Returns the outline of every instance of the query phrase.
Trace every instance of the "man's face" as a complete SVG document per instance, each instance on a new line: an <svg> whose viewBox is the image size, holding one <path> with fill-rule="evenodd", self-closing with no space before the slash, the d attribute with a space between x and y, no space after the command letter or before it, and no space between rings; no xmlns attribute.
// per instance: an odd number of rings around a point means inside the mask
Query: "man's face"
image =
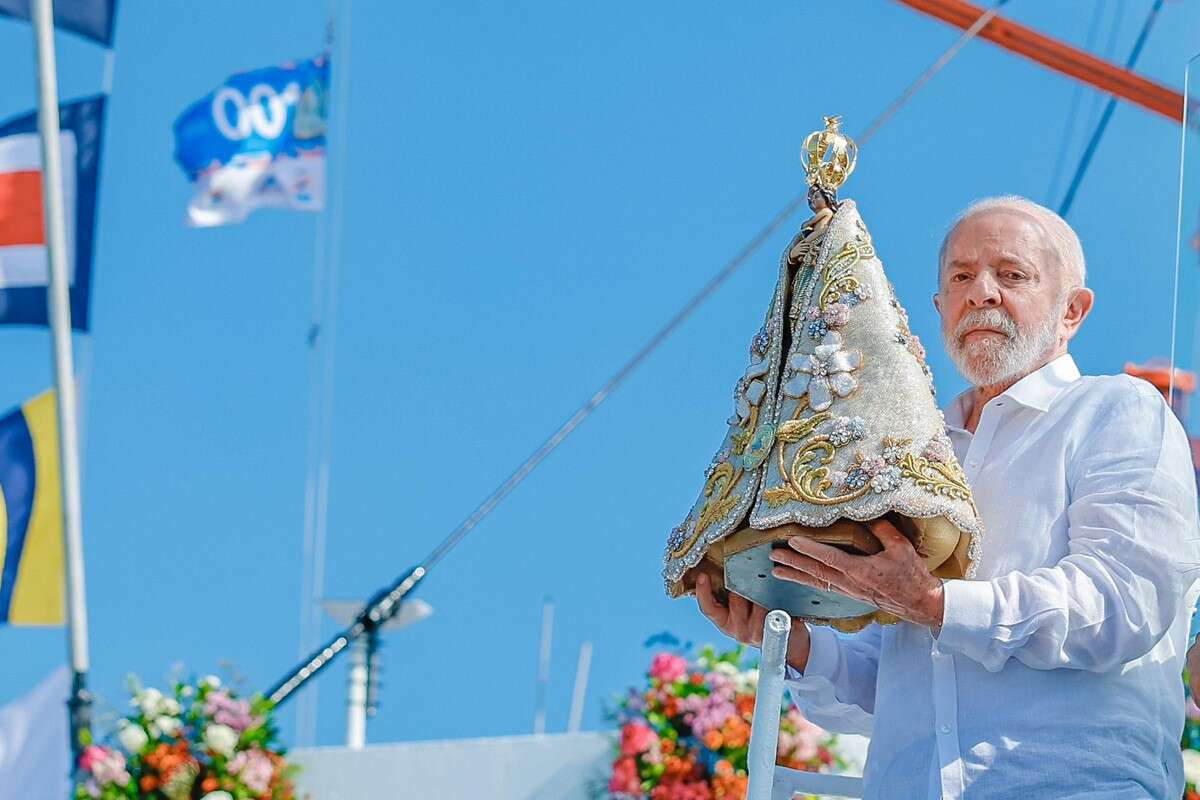
<svg viewBox="0 0 1200 800"><path fill-rule="evenodd" d="M979 212L956 226L949 239L939 277L939 290L934 300L941 317L943 338L949 353L965 377L976 385L996 385L1040 368L1065 340L1062 324L1066 298L1064 275L1039 224L1031 217L1018 211L1004 209Z"/></svg>

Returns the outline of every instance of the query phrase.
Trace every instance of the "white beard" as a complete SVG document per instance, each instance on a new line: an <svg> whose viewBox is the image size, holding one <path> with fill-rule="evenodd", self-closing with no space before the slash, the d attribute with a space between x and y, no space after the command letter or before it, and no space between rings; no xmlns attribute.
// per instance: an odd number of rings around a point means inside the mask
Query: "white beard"
<svg viewBox="0 0 1200 800"><path fill-rule="evenodd" d="M962 375L975 386L996 386L1034 371L1057 344L1057 315L1049 315L1042 325L1030 331L1021 331L1006 311L994 308L971 311L963 316L952 335L945 342L948 352ZM1004 331L1006 339L990 336L977 338L970 342L964 342L962 337L967 330L979 325Z"/></svg>

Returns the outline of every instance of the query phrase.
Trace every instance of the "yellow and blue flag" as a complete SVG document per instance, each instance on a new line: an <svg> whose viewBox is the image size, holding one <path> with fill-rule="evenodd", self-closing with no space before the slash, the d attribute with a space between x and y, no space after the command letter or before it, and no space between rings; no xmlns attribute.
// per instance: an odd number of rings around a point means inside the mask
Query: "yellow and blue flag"
<svg viewBox="0 0 1200 800"><path fill-rule="evenodd" d="M0 418L0 624L27 625L61 625L64 619L64 562L58 432L55 392L51 389Z"/></svg>

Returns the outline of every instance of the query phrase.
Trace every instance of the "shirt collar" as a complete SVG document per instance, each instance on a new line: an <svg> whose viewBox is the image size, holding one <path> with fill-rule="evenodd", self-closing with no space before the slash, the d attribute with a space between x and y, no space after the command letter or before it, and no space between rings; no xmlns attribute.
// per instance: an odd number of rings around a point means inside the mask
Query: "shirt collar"
<svg viewBox="0 0 1200 800"><path fill-rule="evenodd" d="M1022 405L1040 412L1046 412L1061 392L1082 376L1070 354L1063 354L1018 381L1000 395L1012 399ZM961 429L971 408L971 390L967 390L955 398L947 408L945 414L947 425Z"/></svg>

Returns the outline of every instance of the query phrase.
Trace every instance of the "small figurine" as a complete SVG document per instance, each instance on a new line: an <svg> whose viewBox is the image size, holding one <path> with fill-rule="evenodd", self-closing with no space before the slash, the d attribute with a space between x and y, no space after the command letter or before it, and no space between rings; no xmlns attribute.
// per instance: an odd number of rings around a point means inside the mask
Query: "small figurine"
<svg viewBox="0 0 1200 800"><path fill-rule="evenodd" d="M898 620L860 601L772 577L769 550L793 536L802 535L858 553L879 552L880 544L862 522L886 516L912 540L928 569L941 578L969 577L982 531L964 473L956 461L932 394L932 378L921 347L887 278L854 201L837 199L837 190L856 166L857 148L839 129L839 117L826 117L826 127L806 138L803 149L812 214L783 253L775 291L764 325L751 340L748 367L734 390L734 411L723 443L706 472L702 492L686 518L669 536L663 573L670 596L692 593L699 570L708 573L717 589L733 591L759 604L846 630Z"/></svg>

